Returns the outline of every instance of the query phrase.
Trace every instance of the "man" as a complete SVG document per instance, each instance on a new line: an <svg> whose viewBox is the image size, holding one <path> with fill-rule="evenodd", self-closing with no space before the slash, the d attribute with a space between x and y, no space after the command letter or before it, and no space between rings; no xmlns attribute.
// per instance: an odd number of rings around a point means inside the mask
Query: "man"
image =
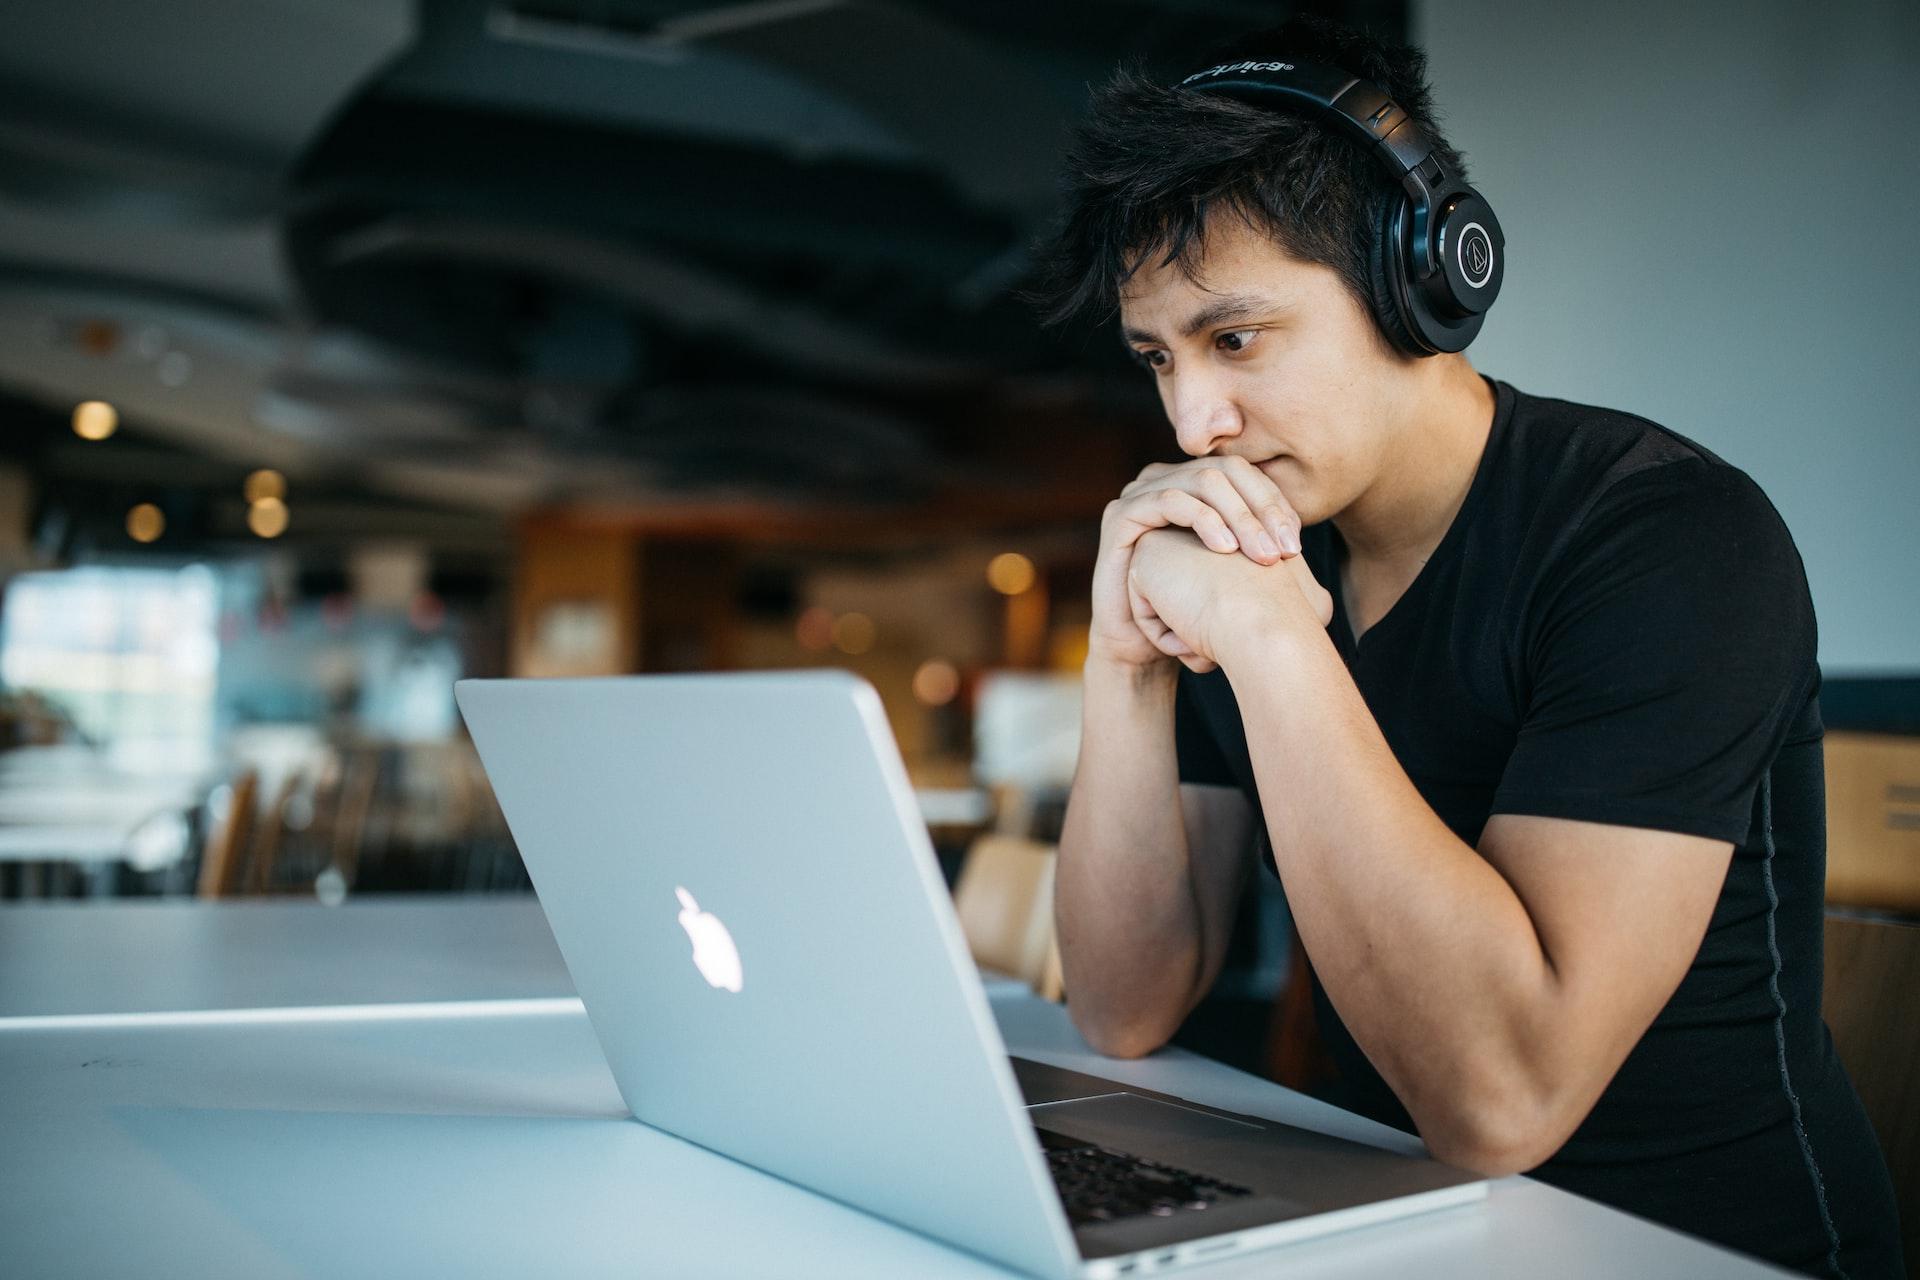
<svg viewBox="0 0 1920 1280"><path fill-rule="evenodd" d="M1053 254L1054 319L1117 308L1125 343L1154 380L1186 463L1151 466L1106 509L1095 576L1081 756L1061 843L1056 906L1070 1011L1093 1047L1123 1057L1161 1046L1211 986L1256 860L1278 873L1318 981L1317 1010L1350 1107L1418 1132L1438 1158L1491 1175L1521 1172L1798 1269L1856 1279L1901 1273L1886 1169L1819 1016L1824 825L1814 621L1801 563L1781 519L1747 476L1681 436L1621 413L1533 397L1477 375L1464 356L1413 349L1380 282L1378 228L1401 187L1380 156L1319 115L1122 74L1101 92L1072 152L1068 213ZM1327 25L1296 22L1229 52L1256 65L1326 64L1379 85L1425 133L1440 166L1465 181L1459 157L1435 130L1421 55Z"/></svg>

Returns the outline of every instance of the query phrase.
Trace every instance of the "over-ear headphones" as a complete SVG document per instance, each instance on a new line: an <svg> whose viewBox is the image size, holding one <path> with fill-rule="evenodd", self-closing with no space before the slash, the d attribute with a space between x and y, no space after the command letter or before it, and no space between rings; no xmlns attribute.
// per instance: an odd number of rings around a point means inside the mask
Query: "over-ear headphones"
<svg viewBox="0 0 1920 1280"><path fill-rule="evenodd" d="M1457 175L1449 172L1419 125L1377 85L1326 65L1275 60L1232 62L1199 71L1180 80L1178 87L1226 95L1257 106L1306 107L1377 154L1405 191L1389 203L1371 238L1369 255L1375 315L1394 344L1414 356L1461 351L1475 338L1500 288L1504 269L1504 236L1488 201Z"/></svg>

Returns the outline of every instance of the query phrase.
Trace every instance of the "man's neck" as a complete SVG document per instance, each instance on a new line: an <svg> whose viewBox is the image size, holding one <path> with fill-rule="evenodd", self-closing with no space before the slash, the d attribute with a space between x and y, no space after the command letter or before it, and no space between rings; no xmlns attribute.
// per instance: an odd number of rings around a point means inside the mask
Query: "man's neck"
<svg viewBox="0 0 1920 1280"><path fill-rule="evenodd" d="M1466 499L1489 437L1495 410L1494 392L1462 356L1442 356L1421 370L1423 377L1410 389L1403 428L1394 434L1399 444L1386 460L1375 485L1333 520L1354 563L1414 572L1433 554Z"/></svg>

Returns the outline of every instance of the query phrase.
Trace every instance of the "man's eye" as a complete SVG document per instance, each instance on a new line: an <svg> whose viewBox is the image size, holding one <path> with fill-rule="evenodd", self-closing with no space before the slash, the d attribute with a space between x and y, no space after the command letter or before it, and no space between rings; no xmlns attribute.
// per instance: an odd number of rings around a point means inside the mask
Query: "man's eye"
<svg viewBox="0 0 1920 1280"><path fill-rule="evenodd" d="M1216 340L1216 345L1229 352L1237 352L1245 350L1254 339L1259 331L1249 329L1221 334Z"/></svg>
<svg viewBox="0 0 1920 1280"><path fill-rule="evenodd" d="M1157 349L1135 350L1134 355L1137 363L1150 370L1156 370L1162 367L1166 356L1165 352Z"/></svg>

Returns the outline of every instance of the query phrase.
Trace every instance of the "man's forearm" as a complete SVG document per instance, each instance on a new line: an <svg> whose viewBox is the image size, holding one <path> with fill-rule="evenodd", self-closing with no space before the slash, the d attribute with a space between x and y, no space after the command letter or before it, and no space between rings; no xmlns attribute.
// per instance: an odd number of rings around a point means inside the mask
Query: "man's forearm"
<svg viewBox="0 0 1920 1280"><path fill-rule="evenodd" d="M1096 1049L1125 1057L1146 1052L1163 1042L1189 1010L1201 970L1200 927L1180 806L1172 724L1176 674L1168 664L1152 668L1110 666L1091 658L1086 669L1080 756L1061 837L1056 886L1056 910L1065 980L1075 1021Z"/></svg>
<svg viewBox="0 0 1920 1280"><path fill-rule="evenodd" d="M1529 914L1505 878L1443 824L1403 772L1323 630L1294 618L1276 627L1270 618L1237 630L1242 647L1221 654L1241 708L1272 844L1297 928L1324 988L1358 1043L1412 1114L1436 1152L1466 1161L1500 1144L1482 1126L1491 1109L1525 1109L1534 1083L1525 1070L1550 1013L1554 977Z"/></svg>

